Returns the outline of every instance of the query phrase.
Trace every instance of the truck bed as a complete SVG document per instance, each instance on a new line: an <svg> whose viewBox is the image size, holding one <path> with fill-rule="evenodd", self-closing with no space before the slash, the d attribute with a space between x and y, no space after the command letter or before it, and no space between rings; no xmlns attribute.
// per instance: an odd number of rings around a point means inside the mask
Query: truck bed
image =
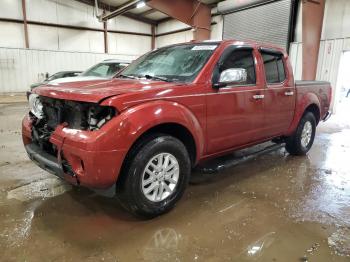
<svg viewBox="0 0 350 262"><path fill-rule="evenodd" d="M301 86L315 86L315 85L317 86L326 85L330 86L330 82L324 81L317 81L301 80L297 80L296 79L295 84L296 87Z"/></svg>
<svg viewBox="0 0 350 262"><path fill-rule="evenodd" d="M320 108L320 119L324 119L327 115L330 108L330 104L332 93L331 86L330 82L322 81L307 81L297 80L296 82L295 80L295 84L297 95L297 100L301 100L306 96L310 96L310 98L314 95L316 95L318 99Z"/></svg>

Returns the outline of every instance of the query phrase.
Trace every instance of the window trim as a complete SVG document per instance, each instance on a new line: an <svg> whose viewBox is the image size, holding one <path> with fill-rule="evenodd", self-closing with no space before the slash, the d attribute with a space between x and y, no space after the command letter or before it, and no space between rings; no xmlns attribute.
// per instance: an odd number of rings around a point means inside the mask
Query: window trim
<svg viewBox="0 0 350 262"><path fill-rule="evenodd" d="M212 85L216 84L213 80L215 71L224 58L224 56L226 56L229 54L225 54L226 51L230 49L229 53L236 51L245 50L250 50L252 55L254 65L255 79L255 83L251 84L235 84L234 82L230 83L227 83L227 86L219 88L222 89L224 89L236 87L248 87L257 86L257 67L258 65L256 59L255 60L256 57L254 53L254 47L253 47L249 45L229 45L223 51L220 57L217 61L213 70L211 79Z"/></svg>
<svg viewBox="0 0 350 262"><path fill-rule="evenodd" d="M269 48L260 47L258 50L261 56L262 61L264 69L265 80L266 84L267 87L272 86L278 86L285 85L287 81L289 78L289 74L286 69L286 63L284 55L281 51ZM282 57L283 68L284 70L285 75L285 79L281 82L273 83L269 83L266 78L266 68L264 63L263 54L263 53L272 55L276 56L277 55ZM278 65L277 67L277 72L278 70ZM279 76L279 71L278 73L278 78ZM277 63L276 64L277 66Z"/></svg>

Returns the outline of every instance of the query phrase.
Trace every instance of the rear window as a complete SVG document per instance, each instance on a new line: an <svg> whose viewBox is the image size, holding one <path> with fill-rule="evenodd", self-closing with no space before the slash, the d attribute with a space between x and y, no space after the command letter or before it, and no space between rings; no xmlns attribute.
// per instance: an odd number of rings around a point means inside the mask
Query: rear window
<svg viewBox="0 0 350 262"><path fill-rule="evenodd" d="M286 78L285 69L284 67L283 56L282 54L276 54L261 52L262 57L264 62L265 71L265 75L267 83L271 83L271 84L275 83L279 83L283 82Z"/></svg>

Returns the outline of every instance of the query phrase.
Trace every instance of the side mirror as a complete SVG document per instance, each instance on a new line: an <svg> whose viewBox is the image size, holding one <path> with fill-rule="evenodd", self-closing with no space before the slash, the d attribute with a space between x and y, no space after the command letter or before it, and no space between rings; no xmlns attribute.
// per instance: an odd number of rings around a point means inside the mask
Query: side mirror
<svg viewBox="0 0 350 262"><path fill-rule="evenodd" d="M222 72L221 72L218 83L214 84L214 87L218 87L217 88L225 86L230 83L236 84L246 82L247 80L247 73L246 69L240 68L230 68L232 69L227 69Z"/></svg>

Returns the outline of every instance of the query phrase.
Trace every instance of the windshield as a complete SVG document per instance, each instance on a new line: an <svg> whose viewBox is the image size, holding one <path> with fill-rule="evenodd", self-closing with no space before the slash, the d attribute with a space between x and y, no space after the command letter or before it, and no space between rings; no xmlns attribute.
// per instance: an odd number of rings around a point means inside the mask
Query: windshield
<svg viewBox="0 0 350 262"><path fill-rule="evenodd" d="M90 76L105 77L107 78L113 76L126 66L126 64L120 63L100 63L87 70L83 73L80 75L85 76Z"/></svg>
<svg viewBox="0 0 350 262"><path fill-rule="evenodd" d="M49 81L61 78L64 76L64 72L60 72L56 73L52 75L48 78L47 77L47 81Z"/></svg>
<svg viewBox="0 0 350 262"><path fill-rule="evenodd" d="M163 79L169 81L178 81L189 82L193 81L199 72L203 67L216 48L217 44L187 44L185 45L179 45L162 48L149 53L143 56L131 64L124 70L120 76L129 77L137 77L141 78L144 77L150 79L159 80Z"/></svg>

